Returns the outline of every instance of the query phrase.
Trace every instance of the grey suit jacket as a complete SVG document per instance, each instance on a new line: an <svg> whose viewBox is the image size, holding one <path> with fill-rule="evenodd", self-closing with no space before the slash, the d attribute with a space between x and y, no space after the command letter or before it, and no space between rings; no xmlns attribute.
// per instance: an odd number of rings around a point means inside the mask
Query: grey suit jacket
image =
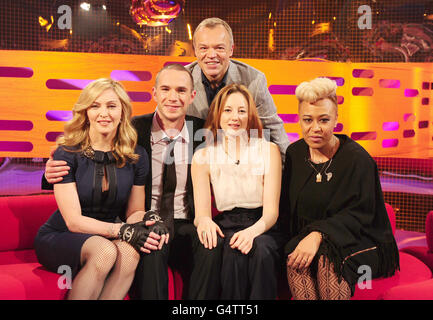
<svg viewBox="0 0 433 320"><path fill-rule="evenodd" d="M234 83L242 84L248 88L257 106L259 116L265 129L269 129L270 133L270 140L279 146L283 163L286 150L289 144L289 141L281 119L278 115L275 104L267 86L267 81L264 73L244 63L235 60L231 60L228 70L226 85ZM197 93L193 103L188 107L187 114L193 116L203 119L206 119L209 111L209 107L204 86L202 82L201 71L197 61L185 66L185 67L191 71L194 81L194 88Z"/></svg>

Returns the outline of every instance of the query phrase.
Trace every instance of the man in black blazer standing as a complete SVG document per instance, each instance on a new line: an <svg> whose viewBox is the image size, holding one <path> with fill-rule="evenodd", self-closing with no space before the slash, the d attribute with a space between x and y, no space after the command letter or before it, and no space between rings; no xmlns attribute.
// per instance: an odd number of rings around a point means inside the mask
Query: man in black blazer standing
<svg viewBox="0 0 433 320"><path fill-rule="evenodd" d="M166 244L163 236L158 245L151 244L151 236L145 246L151 253L142 253L130 294L131 299L168 299L168 266L179 271L184 279L183 299L218 299L220 287L221 239L216 248L209 250L200 243L195 226L193 225L194 215L193 189L190 170L193 153L203 142L200 135L195 133L204 126L204 120L186 115L187 108L194 99L196 93L193 87L193 79L191 73L179 63L165 66L157 75L153 92L153 97L157 104L156 111L151 114L134 117L132 121L138 133L138 144L146 149L151 164L145 187L145 209L157 212L163 219L163 223L170 231L168 237L170 241ZM164 184L173 177L175 171L175 176L171 210L160 210ZM63 169L57 161L48 160L45 175L49 183L57 183ZM174 160L174 168L170 176L165 176L164 169L169 149ZM126 221L133 224L144 217L136 217L136 221Z"/></svg>

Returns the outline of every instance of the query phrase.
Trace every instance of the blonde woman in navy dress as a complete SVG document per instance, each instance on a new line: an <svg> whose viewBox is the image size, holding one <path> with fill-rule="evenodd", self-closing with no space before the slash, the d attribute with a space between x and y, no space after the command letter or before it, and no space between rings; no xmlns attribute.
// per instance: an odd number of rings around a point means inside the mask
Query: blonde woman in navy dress
<svg viewBox="0 0 433 320"><path fill-rule="evenodd" d="M282 168L278 146L264 139L263 129L252 96L243 85L233 84L223 88L214 99L205 126L212 133L206 138L207 146L195 153L192 165L192 175L194 190L194 200L196 213L195 222L201 243L211 250L216 247L218 241L224 241L221 271L222 299L277 299L277 277L279 265L279 250L283 243L274 226L277 222ZM211 207L211 189L214 195L216 207L221 213L212 220Z"/></svg>
<svg viewBox="0 0 433 320"><path fill-rule="evenodd" d="M73 118L65 126L64 135L58 138L57 143L58 147L53 156L54 160L61 160L70 167L69 173L60 181L54 185L54 194L59 208L40 229L35 239L35 248L39 263L55 273L62 264L71 267L73 278L72 287L68 295L68 299L123 299L127 293L132 282L141 251L150 252L146 247L152 244L159 246L158 241L149 238L150 231L145 222L126 224L115 221L118 216L129 218L144 211L144 183L148 168L148 158L144 149L136 145L137 135L130 123L132 108L128 95L120 83L112 80L102 78L92 82L83 90L73 109ZM148 227L155 222L147 222Z"/></svg>

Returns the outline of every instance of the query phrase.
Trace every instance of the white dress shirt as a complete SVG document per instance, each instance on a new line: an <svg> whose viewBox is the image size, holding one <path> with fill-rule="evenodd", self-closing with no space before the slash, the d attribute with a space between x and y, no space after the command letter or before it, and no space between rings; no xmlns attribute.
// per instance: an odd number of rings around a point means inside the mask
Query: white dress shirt
<svg viewBox="0 0 433 320"><path fill-rule="evenodd" d="M189 137L187 125L184 123L183 127L179 134L172 139L177 139L174 149L174 154L176 169L176 177L177 181L174 199L174 219L188 219L189 207L187 203L187 197L186 186L188 170L188 157ZM152 190L151 209L159 212L159 207L163 184L162 178L163 172L163 163L166 156L167 147L170 139L158 123L156 113L152 121L151 135L152 161Z"/></svg>

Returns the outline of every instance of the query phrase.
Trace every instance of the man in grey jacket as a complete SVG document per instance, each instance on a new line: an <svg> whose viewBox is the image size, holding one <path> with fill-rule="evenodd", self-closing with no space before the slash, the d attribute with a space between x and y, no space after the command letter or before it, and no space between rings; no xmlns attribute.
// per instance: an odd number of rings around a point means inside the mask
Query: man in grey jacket
<svg viewBox="0 0 433 320"><path fill-rule="evenodd" d="M283 125L283 122L277 113L276 107L267 86L267 81L264 73L244 63L231 59L233 52L234 45L232 31L229 25L224 21L218 18L209 18L202 21L195 30L193 38L193 42L196 59L198 60L186 66L192 73L194 81L194 87L197 93L194 102L189 106L187 114L193 116L203 119L207 117L210 105L213 99L222 87L232 83L237 83L245 85L251 93L257 106L257 109L264 128L270 130L270 140L278 145L284 162L285 151L289 144L288 138Z"/></svg>

